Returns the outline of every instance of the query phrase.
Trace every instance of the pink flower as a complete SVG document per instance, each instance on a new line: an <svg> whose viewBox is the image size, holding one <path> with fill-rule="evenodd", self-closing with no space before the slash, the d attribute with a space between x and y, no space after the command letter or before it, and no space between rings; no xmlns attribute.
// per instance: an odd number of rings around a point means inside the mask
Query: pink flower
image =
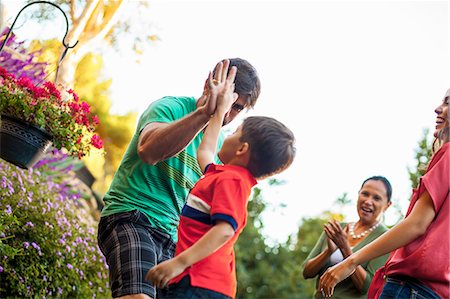
<svg viewBox="0 0 450 299"><path fill-rule="evenodd" d="M91 144L98 149L101 149L103 146L103 142L100 137L96 134L94 134L91 138Z"/></svg>
<svg viewBox="0 0 450 299"><path fill-rule="evenodd" d="M86 102L82 102L81 105L81 109L84 113L89 114L90 112L90 107Z"/></svg>
<svg viewBox="0 0 450 299"><path fill-rule="evenodd" d="M71 89L66 90L71 96L66 100L62 100L60 93L56 86L50 82L43 83L42 87L37 87L29 77L24 76L17 79L0 66L0 89L1 97L6 99L5 102L6 107L11 111L12 116L18 117L31 124L44 125L43 129L53 136L53 144L55 148L60 149L64 147L68 149L69 155L77 156L80 158L86 155L90 149L94 147L99 149L103 148L103 142L99 135L94 134L95 127L100 123L98 116L91 114L91 106L86 102L80 102L78 95ZM27 113L24 115L21 107L28 106ZM20 101L20 105L16 104Z"/></svg>
<svg viewBox="0 0 450 299"><path fill-rule="evenodd" d="M71 93L73 97L75 102L78 102L79 100L79 98L77 94L71 89L67 90L67 91L70 95Z"/></svg>
<svg viewBox="0 0 450 299"><path fill-rule="evenodd" d="M47 81L47 82L44 83L44 85L49 93L54 96L58 99L61 99L60 93L59 91L52 82Z"/></svg>
<svg viewBox="0 0 450 299"><path fill-rule="evenodd" d="M97 115L94 115L92 118L93 124L95 125L99 125L100 123L99 119Z"/></svg>

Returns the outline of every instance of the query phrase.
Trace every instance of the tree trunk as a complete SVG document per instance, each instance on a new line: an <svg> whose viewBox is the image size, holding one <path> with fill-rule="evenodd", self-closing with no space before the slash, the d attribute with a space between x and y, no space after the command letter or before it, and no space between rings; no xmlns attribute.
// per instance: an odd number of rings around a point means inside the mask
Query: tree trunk
<svg viewBox="0 0 450 299"><path fill-rule="evenodd" d="M68 49L59 67L57 77L57 82L68 88L73 87L74 83L76 67L78 63L97 43L101 42L114 25L118 20L120 9L124 7L126 0L115 0L111 6L105 7L100 0L93 0L87 1L85 6L79 17L74 19L75 0L71 0L71 9L70 16L72 19L72 25L69 30L65 43L72 47L78 40L78 44L73 48ZM62 45L61 56L65 50Z"/></svg>

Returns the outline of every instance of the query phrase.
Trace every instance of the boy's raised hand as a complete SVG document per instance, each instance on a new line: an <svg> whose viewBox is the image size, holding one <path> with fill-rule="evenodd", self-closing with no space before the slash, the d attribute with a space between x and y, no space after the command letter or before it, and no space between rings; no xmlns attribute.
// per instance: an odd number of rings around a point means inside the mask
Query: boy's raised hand
<svg viewBox="0 0 450 299"><path fill-rule="evenodd" d="M210 73L207 81L208 91L208 99L207 103L208 107L208 111L212 111L217 112L223 115L230 111L232 105L236 100L238 96L234 91L234 81L237 73L237 69L234 65L228 72L230 62L229 60L225 60L220 62L216 65L214 75Z"/></svg>
<svg viewBox="0 0 450 299"><path fill-rule="evenodd" d="M169 260L163 262L155 266L149 270L145 278L148 281L154 284L156 288L161 288L165 287L170 280L180 274L184 271L186 267L176 257Z"/></svg>

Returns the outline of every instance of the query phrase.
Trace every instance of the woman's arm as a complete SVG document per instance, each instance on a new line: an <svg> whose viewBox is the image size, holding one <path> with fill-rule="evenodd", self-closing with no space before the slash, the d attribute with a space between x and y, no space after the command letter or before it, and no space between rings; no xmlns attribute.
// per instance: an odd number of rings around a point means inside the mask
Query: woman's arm
<svg viewBox="0 0 450 299"><path fill-rule="evenodd" d="M303 277L306 279L313 278L318 275L319 271L325 266L329 259L332 252L327 248L319 254L313 258L307 261L304 267L303 272Z"/></svg>
<svg viewBox="0 0 450 299"><path fill-rule="evenodd" d="M326 236L324 231L320 236L318 240L306 259L303 265L303 278L308 279L313 278L317 276L321 269L323 269L327 263L331 255L337 248L335 244ZM327 248L322 251L323 246L325 241L327 242Z"/></svg>
<svg viewBox="0 0 450 299"><path fill-rule="evenodd" d="M408 244L424 234L433 220L436 214L432 200L427 190L425 190L416 203L408 216L394 227L371 243L360 250L354 253L340 263L328 269L322 276L320 280L320 288L323 288L325 295L331 296L333 292L335 285L353 273L358 265L383 255Z"/></svg>

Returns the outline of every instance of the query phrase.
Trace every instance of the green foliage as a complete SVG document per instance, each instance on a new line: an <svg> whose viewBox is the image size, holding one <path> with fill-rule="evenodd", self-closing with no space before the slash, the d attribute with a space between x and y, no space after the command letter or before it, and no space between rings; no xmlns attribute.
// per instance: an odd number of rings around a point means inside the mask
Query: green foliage
<svg viewBox="0 0 450 299"><path fill-rule="evenodd" d="M248 219L246 227L240 236L235 248L236 252L236 263L238 286L237 298L295 298L294 294L300 294L304 293L301 279L297 274L300 261L293 259L290 248L292 247L290 239L286 244L278 244L274 246L268 246L265 242L265 238L262 234L263 223L260 216L266 207L266 203L262 199L261 189L255 187L253 196L248 205ZM271 182L271 186L276 182Z"/></svg>
<svg viewBox="0 0 450 299"><path fill-rule="evenodd" d="M423 129L423 136L418 142L417 148L415 150L415 154L416 164L414 169L408 168L409 177L411 182L412 187L415 188L418 186L420 177L424 175L429 162L432 155L432 144L429 138L429 129Z"/></svg>
<svg viewBox="0 0 450 299"><path fill-rule="evenodd" d="M136 127L137 112L129 112L123 115L119 115L111 114L110 110L112 105L109 95L109 91L111 80L102 80L103 58L99 55L91 53L85 56L78 64L75 74L75 87L79 96L89 104L92 108L92 112L99 116L100 123L97 132L105 142L104 147L106 155L100 159L104 161L100 167L94 163L99 163L98 157L94 157L86 159L86 163L96 178L95 189L102 193L106 191L110 184L113 176L120 163L123 155Z"/></svg>
<svg viewBox="0 0 450 299"><path fill-rule="evenodd" d="M97 246L95 224L92 218L81 207L78 200L80 195L74 191L76 187L70 184L69 178L60 173L58 177L49 177L38 171L31 169L26 171L15 167L0 160L0 298L81 298L110 297L107 275L107 269L104 258Z"/></svg>

